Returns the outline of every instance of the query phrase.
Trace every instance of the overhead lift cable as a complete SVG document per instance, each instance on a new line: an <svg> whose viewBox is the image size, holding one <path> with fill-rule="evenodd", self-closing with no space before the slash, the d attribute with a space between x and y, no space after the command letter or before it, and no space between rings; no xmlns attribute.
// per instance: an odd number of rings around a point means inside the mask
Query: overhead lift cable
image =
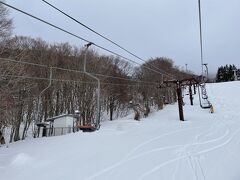
<svg viewBox="0 0 240 180"><path fill-rule="evenodd" d="M20 61L8 58L1 58L0 56L0 60L5 61L17 63L25 64L29 65L42 67L46 68L49 66L46 65L33 63L24 61L22 61L18 60Z"/></svg>
<svg viewBox="0 0 240 180"><path fill-rule="evenodd" d="M35 19L44 23L50 26L68 34L79 39L88 43L92 43L95 46L99 48L117 56L121 58L131 62L139 65L142 66L147 69L151 71L159 74L164 75L170 78L173 78L173 76L166 73L162 73L153 69L152 69L145 65L143 65L132 60L123 56L108 49L94 43L73 33L55 25L44 20L26 12L8 4L1 1L0 2L0 3L8 7L24 14Z"/></svg>
<svg viewBox="0 0 240 180"><path fill-rule="evenodd" d="M0 75L0 77L4 77L19 78L25 79L38 80L45 80L49 81L49 78L41 77L32 76L20 75ZM88 81L80 81L64 79L57 79L53 78L52 80L51 78L51 81L62 82L70 82L82 84L96 84L96 82ZM149 85L139 84L124 84L120 83L122 84L114 83L100 83L104 85L121 86L147 86L151 87L156 85L152 84L150 85L148 84ZM7 79L3 80L6 81L6 80Z"/></svg>
<svg viewBox="0 0 240 180"><path fill-rule="evenodd" d="M109 38L99 33L88 26L81 22L75 18L66 13L62 10L61 10L52 4L46 1L47 0L41 0L45 3L53 8L66 16L82 26L94 33L106 40L115 45L126 52L138 59L145 63L147 62L142 58L131 52L122 46L115 42ZM149 65L153 68L154 68L167 75L172 76L170 75L161 69L158 68L150 64Z"/></svg>
<svg viewBox="0 0 240 180"><path fill-rule="evenodd" d="M155 82L144 81L132 79L129 79L127 78L114 76L101 74L95 73L90 73L97 76L108 78L117 79L123 80L130 81L137 83L152 84L159 85L159 83ZM0 60L5 61L17 63L30 65L35 66L43 67L45 68L49 68L49 66L42 64L33 63L24 61L20 61L12 59L6 58L0 58ZM77 73L82 73L83 75L84 71L82 71L71 69L56 67L54 67L54 66L50 68L55 69L65 71Z"/></svg>

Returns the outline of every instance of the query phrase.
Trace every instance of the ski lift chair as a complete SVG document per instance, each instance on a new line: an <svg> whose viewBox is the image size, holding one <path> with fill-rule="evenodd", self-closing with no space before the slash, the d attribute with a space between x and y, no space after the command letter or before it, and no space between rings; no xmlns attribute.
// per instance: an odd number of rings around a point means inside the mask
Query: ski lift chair
<svg viewBox="0 0 240 180"><path fill-rule="evenodd" d="M201 107L204 109L208 109L212 107L212 105L208 99L203 99L203 101Z"/></svg>
<svg viewBox="0 0 240 180"><path fill-rule="evenodd" d="M200 104L200 107L204 109L208 109L212 107L212 105L208 99L207 93L204 85L200 85L201 89L201 94L198 86L198 90ZM201 98L200 96L202 96L202 98ZM202 101L200 100L202 99Z"/></svg>
<svg viewBox="0 0 240 180"><path fill-rule="evenodd" d="M208 96L206 95L202 95L202 99L208 99Z"/></svg>

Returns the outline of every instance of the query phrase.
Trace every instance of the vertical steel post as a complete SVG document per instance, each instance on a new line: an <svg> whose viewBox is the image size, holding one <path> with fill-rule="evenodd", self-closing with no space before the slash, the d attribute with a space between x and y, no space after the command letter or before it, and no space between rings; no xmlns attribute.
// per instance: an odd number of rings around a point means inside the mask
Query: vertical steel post
<svg viewBox="0 0 240 180"><path fill-rule="evenodd" d="M193 85L194 91L194 96L196 93L196 84Z"/></svg>
<svg viewBox="0 0 240 180"><path fill-rule="evenodd" d="M96 80L97 80L97 119L95 124L97 129L98 127L99 129L100 123L100 79L87 72L86 68L86 64L87 54L88 49L93 43L90 42L84 46L87 48L85 49L84 60L84 73L90 77Z"/></svg>
<svg viewBox="0 0 240 180"><path fill-rule="evenodd" d="M190 82L189 89L189 95L190 99L190 103L193 107L193 101L192 88L192 84Z"/></svg>
<svg viewBox="0 0 240 180"><path fill-rule="evenodd" d="M182 92L181 86L179 80L177 83L177 91L178 101L179 113L179 117L181 121L184 121L183 107Z"/></svg>
<svg viewBox="0 0 240 180"><path fill-rule="evenodd" d="M201 85L199 83L198 85L198 89L199 101L201 109L202 107L201 97L199 96L201 96L200 92L201 94L199 86Z"/></svg>
<svg viewBox="0 0 240 180"><path fill-rule="evenodd" d="M35 138L36 136L35 129L35 125L38 120L39 122L39 115L40 103L40 99L42 95L47 89L51 87L52 83L52 67L50 67L50 68L49 83L47 87L41 91L38 97L38 99L37 110L35 118L33 122L33 134ZM38 134L39 136L39 133Z"/></svg>
<svg viewBox="0 0 240 180"><path fill-rule="evenodd" d="M201 59L201 63L202 77L202 82L203 80L203 73L204 75L203 70L203 44L202 29L202 22L201 7L201 0L198 0L198 4L199 16L199 28L200 32L199 30L200 36L200 47Z"/></svg>
<svg viewBox="0 0 240 180"><path fill-rule="evenodd" d="M207 65L209 64L205 63L203 64L206 68L206 82L208 79L208 69Z"/></svg>

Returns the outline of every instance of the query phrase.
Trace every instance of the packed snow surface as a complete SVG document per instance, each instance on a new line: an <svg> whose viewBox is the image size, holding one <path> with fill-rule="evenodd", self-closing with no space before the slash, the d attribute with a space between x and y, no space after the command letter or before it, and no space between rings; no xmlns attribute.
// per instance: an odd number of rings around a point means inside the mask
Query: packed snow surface
<svg viewBox="0 0 240 180"><path fill-rule="evenodd" d="M240 180L240 174L240 82L227 83L211 84L207 85L208 95L215 109L215 113L211 114L209 110L200 108L197 95L194 98L194 106L190 106L188 96L185 96L184 116L186 121L182 122L178 120L178 111L177 104L165 106L164 110L152 113L148 118L143 118L140 122L132 120L134 115L128 117L110 122L103 122L100 131L89 133L84 133L80 132L63 136L33 139L23 141L10 144L8 148L4 147L0 147L0 180L44 180L42 179L60 180L141 180L145 179L150 180Z"/></svg>

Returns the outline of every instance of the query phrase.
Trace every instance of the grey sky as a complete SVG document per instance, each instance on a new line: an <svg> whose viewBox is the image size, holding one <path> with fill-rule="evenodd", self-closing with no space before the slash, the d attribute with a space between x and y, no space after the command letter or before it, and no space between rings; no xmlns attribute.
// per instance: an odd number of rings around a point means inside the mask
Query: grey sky
<svg viewBox="0 0 240 180"><path fill-rule="evenodd" d="M198 9L197 0L121 0L117 1L109 0L50 0L48 1L87 25L118 43L139 56L147 60L152 57L168 57L173 59L175 64L184 68L186 62L189 69L197 73L201 71L198 19ZM218 66L228 64L236 64L240 69L240 38L239 34L240 30L240 0L202 0L203 39L204 45L204 62L208 63L210 72L215 72ZM100 38L51 8L45 4L40 0L6 0L7 3L45 19L83 37L139 62L138 60L104 40ZM49 42L68 42L73 45L82 46L84 42L56 30L19 13L11 10L11 16L13 17L15 28L14 33L18 35L24 35L34 37L40 37Z"/></svg>

